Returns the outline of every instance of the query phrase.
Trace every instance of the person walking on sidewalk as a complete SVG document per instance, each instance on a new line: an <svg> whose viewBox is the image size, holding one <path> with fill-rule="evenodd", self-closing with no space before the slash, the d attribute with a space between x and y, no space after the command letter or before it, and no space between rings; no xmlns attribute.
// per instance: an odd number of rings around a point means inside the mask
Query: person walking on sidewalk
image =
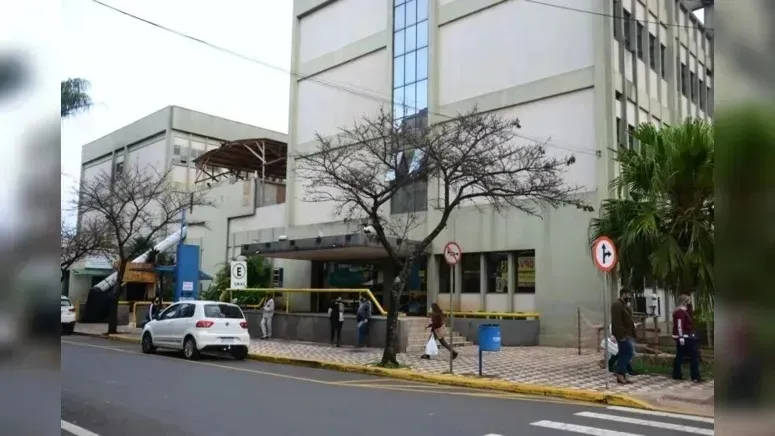
<svg viewBox="0 0 775 436"><path fill-rule="evenodd" d="M261 339L270 339L272 335L272 321L275 309L275 304L273 296L269 295L263 307L262 319L260 324L262 335Z"/></svg>
<svg viewBox="0 0 775 436"><path fill-rule="evenodd" d="M338 297L329 305L328 312L330 323L330 340L332 346L340 347L341 343L341 338L342 328L344 321L344 305L341 297ZM337 342L334 342L335 338Z"/></svg>
<svg viewBox="0 0 775 436"><path fill-rule="evenodd" d="M692 314L688 307L692 298L688 295L683 294L678 297L677 307L672 316L673 322L673 326L672 335L676 343L676 352L673 365L673 378L677 380L682 380L682 365L685 357L688 357L690 361L690 376L692 381L696 382L700 382L698 341L695 332Z"/></svg>
<svg viewBox="0 0 775 436"><path fill-rule="evenodd" d="M618 299L611 304L611 322L612 334L617 341L618 351L615 371L617 383L622 384L630 383L626 376L635 352L635 326L632 311L629 305L632 299L632 295L630 290L626 288L622 288Z"/></svg>
<svg viewBox="0 0 775 436"><path fill-rule="evenodd" d="M156 296L152 303L149 307L146 319L141 322L140 328L144 328L145 324L146 324L155 318L163 309L161 297Z"/></svg>
<svg viewBox="0 0 775 436"><path fill-rule="evenodd" d="M439 341L439 343L451 353L453 360L458 356L458 352L454 350L452 346L445 340L446 330L444 323L445 321L445 317L444 313L440 308L437 303L431 303L431 321L425 329L431 328L430 329L434 339ZM430 359L429 354L423 354L421 358L426 359Z"/></svg>
<svg viewBox="0 0 775 436"><path fill-rule="evenodd" d="M368 344L369 334L369 325L372 314L371 302L366 297L362 297L361 301L356 313L356 317L358 337L357 343L360 348Z"/></svg>

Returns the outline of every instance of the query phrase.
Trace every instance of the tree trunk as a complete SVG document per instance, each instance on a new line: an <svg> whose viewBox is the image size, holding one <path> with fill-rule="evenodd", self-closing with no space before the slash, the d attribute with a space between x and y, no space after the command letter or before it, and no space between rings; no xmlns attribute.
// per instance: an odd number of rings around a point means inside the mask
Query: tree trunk
<svg viewBox="0 0 775 436"><path fill-rule="evenodd" d="M386 336L385 346L381 363L382 366L393 367L398 366L397 356L398 352L397 348L398 342L397 334L398 332L398 313L400 301L400 297L407 284L407 279L410 273L415 259L411 257L404 261L403 265L401 265L400 272L398 276L398 283L393 283L390 287L390 297L387 317Z"/></svg>
<svg viewBox="0 0 775 436"><path fill-rule="evenodd" d="M119 264L119 268L117 275L116 282L113 289L109 291L111 296L110 301L108 321L108 329L107 334L114 334L118 333L117 326L118 328L118 309L121 291L121 285L126 267L125 266L126 262L122 260Z"/></svg>

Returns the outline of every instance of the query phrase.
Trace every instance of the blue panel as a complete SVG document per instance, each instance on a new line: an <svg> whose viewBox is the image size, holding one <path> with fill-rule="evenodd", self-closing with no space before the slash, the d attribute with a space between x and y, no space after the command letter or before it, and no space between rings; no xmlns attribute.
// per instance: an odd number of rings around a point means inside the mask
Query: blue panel
<svg viewBox="0 0 775 436"><path fill-rule="evenodd" d="M174 301L197 298L199 289L199 280L200 276L199 263L200 248L196 245L179 244L177 252L177 261L175 277L175 288Z"/></svg>

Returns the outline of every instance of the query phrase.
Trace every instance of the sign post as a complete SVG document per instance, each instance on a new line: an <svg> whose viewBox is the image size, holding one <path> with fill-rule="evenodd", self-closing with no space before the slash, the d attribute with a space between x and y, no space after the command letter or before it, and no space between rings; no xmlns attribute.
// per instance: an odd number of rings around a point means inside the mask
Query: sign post
<svg viewBox="0 0 775 436"><path fill-rule="evenodd" d="M451 348L453 343L452 338L454 321L453 298L456 287L456 267L462 256L462 250L459 244L453 241L449 241L444 248L444 258L447 264L450 265L452 275L449 302L450 327L448 337L449 343ZM449 372L453 375L453 353L450 353L449 362L450 367Z"/></svg>
<svg viewBox="0 0 775 436"><path fill-rule="evenodd" d="M612 240L605 236L601 236L594 241L592 245L592 253L595 266L602 273L604 282L603 308L604 320L604 359L605 387L607 392L609 385L608 364L609 358L608 343L611 335L609 317L610 305L609 301L610 295L610 272L616 266L618 259L618 254L615 246Z"/></svg>
<svg viewBox="0 0 775 436"><path fill-rule="evenodd" d="M230 289L243 289L247 288L247 261L230 261ZM229 297L231 302L233 298L231 291Z"/></svg>

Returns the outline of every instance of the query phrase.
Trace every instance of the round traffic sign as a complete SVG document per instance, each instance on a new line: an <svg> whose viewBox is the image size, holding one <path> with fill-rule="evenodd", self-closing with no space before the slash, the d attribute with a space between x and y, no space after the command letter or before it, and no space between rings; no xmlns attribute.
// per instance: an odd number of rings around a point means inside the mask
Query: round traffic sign
<svg viewBox="0 0 775 436"><path fill-rule="evenodd" d="M613 242L609 237L601 236L593 242L592 247L593 261L598 269L604 272L608 272L614 268L618 260L617 250Z"/></svg>
<svg viewBox="0 0 775 436"><path fill-rule="evenodd" d="M231 273L232 277L239 280L244 279L246 276L247 271L246 270L245 264L241 262L235 262L232 264Z"/></svg>
<svg viewBox="0 0 775 436"><path fill-rule="evenodd" d="M462 250L460 246L455 242L450 241L446 244L444 248L444 252L443 256L447 264L452 265L456 265L460 260L462 256Z"/></svg>

